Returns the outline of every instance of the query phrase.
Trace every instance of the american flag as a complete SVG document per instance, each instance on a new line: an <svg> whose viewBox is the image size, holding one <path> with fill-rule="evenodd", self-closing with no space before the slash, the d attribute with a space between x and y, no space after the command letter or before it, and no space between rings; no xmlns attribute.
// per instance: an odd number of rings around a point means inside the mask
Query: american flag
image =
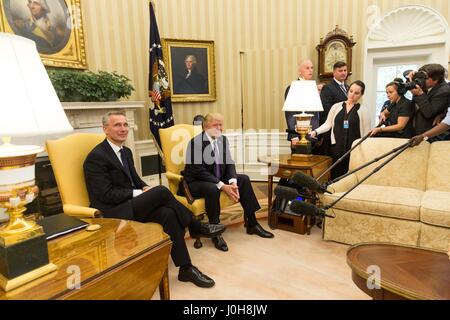
<svg viewBox="0 0 450 320"><path fill-rule="evenodd" d="M159 130L161 128L166 128L174 125L173 113L172 112L171 98L168 75L165 69L163 54L159 33L154 10L152 2L150 2L150 46L149 51L150 55L149 60L149 83L148 81L149 95L153 103L150 107L149 115L150 129L158 145L160 145Z"/></svg>
<svg viewBox="0 0 450 320"><path fill-rule="evenodd" d="M161 100L161 93L159 89L159 86L154 85L154 87L151 93L151 98L154 103Z"/></svg>

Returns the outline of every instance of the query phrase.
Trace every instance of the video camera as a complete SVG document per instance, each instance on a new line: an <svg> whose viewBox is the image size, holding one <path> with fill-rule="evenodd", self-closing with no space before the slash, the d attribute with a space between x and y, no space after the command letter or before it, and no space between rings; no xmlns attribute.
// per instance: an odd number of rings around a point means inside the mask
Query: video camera
<svg viewBox="0 0 450 320"><path fill-rule="evenodd" d="M423 90L427 89L426 88L426 79L428 78L428 74L424 71L420 71L414 72L413 76L411 81L408 76L414 70L408 70L403 73L404 78L405 78L407 83L403 84L405 91L411 90L416 88L416 86L418 86Z"/></svg>

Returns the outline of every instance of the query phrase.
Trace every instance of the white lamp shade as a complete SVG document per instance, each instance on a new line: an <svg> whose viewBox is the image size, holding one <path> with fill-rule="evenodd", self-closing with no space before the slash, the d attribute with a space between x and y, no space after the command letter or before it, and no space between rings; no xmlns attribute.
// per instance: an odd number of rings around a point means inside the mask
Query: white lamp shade
<svg viewBox="0 0 450 320"><path fill-rule="evenodd" d="M318 112L323 111L323 107L321 101L317 87L316 82L312 80L304 80L300 81L293 81L291 84L290 89L282 110L284 111L299 112Z"/></svg>
<svg viewBox="0 0 450 320"><path fill-rule="evenodd" d="M26 38L6 33L0 33L0 137L28 137L71 132L73 129L69 122L41 60L34 42Z"/></svg>

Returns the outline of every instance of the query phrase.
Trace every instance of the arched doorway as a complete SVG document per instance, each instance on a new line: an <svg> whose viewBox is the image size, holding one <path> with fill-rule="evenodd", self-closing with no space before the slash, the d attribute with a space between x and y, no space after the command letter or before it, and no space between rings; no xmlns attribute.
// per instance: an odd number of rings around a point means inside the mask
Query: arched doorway
<svg viewBox="0 0 450 320"><path fill-rule="evenodd" d="M400 7L386 14L371 27L365 41L364 80L369 89L366 94L364 100L370 114L372 125L376 125L377 119L381 106L385 100L384 86L408 69L416 69L422 65L429 63L439 63L447 68L448 64L450 41L450 28L445 18L437 11L429 7L417 5L409 5Z"/></svg>

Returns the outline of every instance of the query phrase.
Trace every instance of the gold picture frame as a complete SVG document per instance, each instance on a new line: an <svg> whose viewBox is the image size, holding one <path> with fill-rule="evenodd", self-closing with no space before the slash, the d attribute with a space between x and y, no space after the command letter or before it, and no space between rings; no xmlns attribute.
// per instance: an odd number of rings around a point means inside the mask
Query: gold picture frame
<svg viewBox="0 0 450 320"><path fill-rule="evenodd" d="M214 48L214 41L200 40L168 39L162 39L163 53L166 67L169 77L171 92L172 102L207 102L216 101L215 65Z"/></svg>
<svg viewBox="0 0 450 320"><path fill-rule="evenodd" d="M0 32L4 32L16 34L30 39L36 42L37 49L45 66L81 69L87 69L86 49L83 25L81 5L81 0L0 0Z"/></svg>

